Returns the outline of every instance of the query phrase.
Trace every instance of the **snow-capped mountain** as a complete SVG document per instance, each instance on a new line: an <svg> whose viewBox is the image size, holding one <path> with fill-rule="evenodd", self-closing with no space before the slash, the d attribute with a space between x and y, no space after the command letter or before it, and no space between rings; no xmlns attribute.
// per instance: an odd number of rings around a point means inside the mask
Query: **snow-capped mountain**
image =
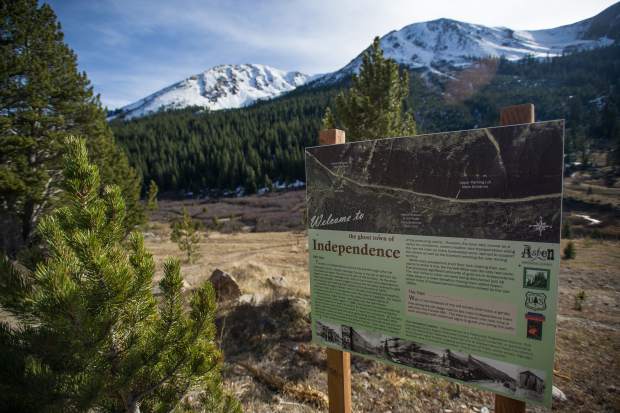
<svg viewBox="0 0 620 413"><path fill-rule="evenodd" d="M306 82L311 77L297 71L287 72L264 65L256 64L243 64L241 65L219 65L174 84L122 108L111 115L109 119L121 116L126 119L138 117L161 110L176 109L192 106L197 106L214 110L243 107L262 99L271 99L281 94L292 90Z"/></svg>
<svg viewBox="0 0 620 413"><path fill-rule="evenodd" d="M440 74L443 70L468 66L477 58L494 57L502 56L509 60L517 60L529 56L537 57L558 56L565 52L602 47L610 45L617 41L620 24L620 3L616 3L596 16L576 23L546 30L518 31L503 27L490 27L448 19L442 19L412 24L384 35L380 40L385 57L392 58L399 64L413 68L425 68ZM363 52L341 69L315 80L315 84L329 83L358 71L362 61Z"/></svg>
<svg viewBox="0 0 620 413"><path fill-rule="evenodd" d="M425 69L441 74L471 65L475 59L502 56L510 60L517 60L529 56L538 57L557 56L565 52L609 46L620 40L620 1L593 17L576 23L546 30L522 31L501 27L491 27L447 19L442 19L412 24L384 35L380 40L384 55L402 65L415 69ZM243 107L263 99L271 99L305 84L316 86L331 83L358 71L362 61L363 52L341 69L327 74L311 76L296 72L286 72L264 65L253 64L235 65L220 65L176 83L117 111L109 119L120 117L130 119L162 110L198 106L214 110Z"/></svg>

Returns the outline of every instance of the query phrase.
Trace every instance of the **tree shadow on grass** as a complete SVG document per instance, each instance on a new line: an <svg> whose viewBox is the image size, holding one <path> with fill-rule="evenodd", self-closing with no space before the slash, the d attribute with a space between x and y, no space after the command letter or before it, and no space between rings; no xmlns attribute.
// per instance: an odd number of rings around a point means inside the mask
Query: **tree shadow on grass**
<svg viewBox="0 0 620 413"><path fill-rule="evenodd" d="M284 298L254 305L250 304L241 304L230 308L222 312L216 320L222 348L226 361L233 362L237 360L252 358L259 360L276 347L284 343L309 342L311 338L310 318L307 309L307 304L297 298Z"/></svg>

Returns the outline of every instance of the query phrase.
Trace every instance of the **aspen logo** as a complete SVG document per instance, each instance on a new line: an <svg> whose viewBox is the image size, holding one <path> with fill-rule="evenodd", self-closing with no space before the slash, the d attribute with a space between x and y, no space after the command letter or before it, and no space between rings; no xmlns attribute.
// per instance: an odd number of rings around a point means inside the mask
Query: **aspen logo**
<svg viewBox="0 0 620 413"><path fill-rule="evenodd" d="M537 260L544 260L542 261L550 260L554 260L554 250L550 248L547 249L543 248L535 248L525 243L522 255L522 259Z"/></svg>

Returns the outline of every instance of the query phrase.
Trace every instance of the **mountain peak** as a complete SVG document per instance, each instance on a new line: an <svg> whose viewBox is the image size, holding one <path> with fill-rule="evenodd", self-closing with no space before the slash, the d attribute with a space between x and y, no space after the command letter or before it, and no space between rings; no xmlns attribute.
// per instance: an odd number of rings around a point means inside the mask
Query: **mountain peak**
<svg viewBox="0 0 620 413"><path fill-rule="evenodd" d="M538 57L557 56L567 52L589 49L611 45L620 38L620 3L616 3L596 16L576 23L545 30L515 30L504 27L492 27L445 18L411 24L386 34L380 40L385 57L393 59L399 64L413 69L422 68L438 73L446 67L459 68L471 65L475 59L491 57L503 57L509 60L518 60L528 56ZM342 69L318 79L315 84L331 83L358 71L362 60L363 52Z"/></svg>
<svg viewBox="0 0 620 413"><path fill-rule="evenodd" d="M589 26L583 37L591 40L599 38L606 37L617 41L620 40L620 1L619 3L614 4L595 16L587 20Z"/></svg>
<svg viewBox="0 0 620 413"><path fill-rule="evenodd" d="M115 112L109 119L121 117L129 119L142 116L162 110L173 109L178 109L190 106L199 106L210 110L214 110L243 107L262 99L270 99L304 84L310 77L298 71L286 72L266 65L258 64L239 64L233 65L221 64L187 78L150 95Z"/></svg>
<svg viewBox="0 0 620 413"><path fill-rule="evenodd" d="M385 34L380 41L385 57L411 69L424 69L442 75L449 75L452 70L471 66L478 58L501 57L510 60L518 60L529 56L536 57L558 56L564 53L607 46L620 41L620 1L593 17L576 23L545 30L515 30L504 27L492 27L445 18L411 24ZM244 107L263 99L271 99L305 84L319 85L331 83L357 72L361 64L364 51L340 70L323 75L311 76L295 71L286 72L266 65L256 64L218 65L183 80L114 112L110 119L117 117L129 119L163 110L197 106L213 110Z"/></svg>

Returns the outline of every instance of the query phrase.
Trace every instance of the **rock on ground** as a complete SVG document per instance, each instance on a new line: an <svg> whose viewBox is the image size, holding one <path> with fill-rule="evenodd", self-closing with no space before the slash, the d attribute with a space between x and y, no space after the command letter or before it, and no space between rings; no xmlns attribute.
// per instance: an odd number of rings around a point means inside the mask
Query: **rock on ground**
<svg viewBox="0 0 620 413"><path fill-rule="evenodd" d="M267 279L267 283L275 290L285 289L287 287L287 283L286 279L282 276L272 276Z"/></svg>
<svg viewBox="0 0 620 413"><path fill-rule="evenodd" d="M241 293L238 283L233 276L217 268L212 274L209 280L212 284L215 290L219 302L235 300L240 297Z"/></svg>
<svg viewBox="0 0 620 413"><path fill-rule="evenodd" d="M553 386L552 389L552 396L553 400L563 402L567 400L567 398L563 391L558 388L559 387Z"/></svg>

